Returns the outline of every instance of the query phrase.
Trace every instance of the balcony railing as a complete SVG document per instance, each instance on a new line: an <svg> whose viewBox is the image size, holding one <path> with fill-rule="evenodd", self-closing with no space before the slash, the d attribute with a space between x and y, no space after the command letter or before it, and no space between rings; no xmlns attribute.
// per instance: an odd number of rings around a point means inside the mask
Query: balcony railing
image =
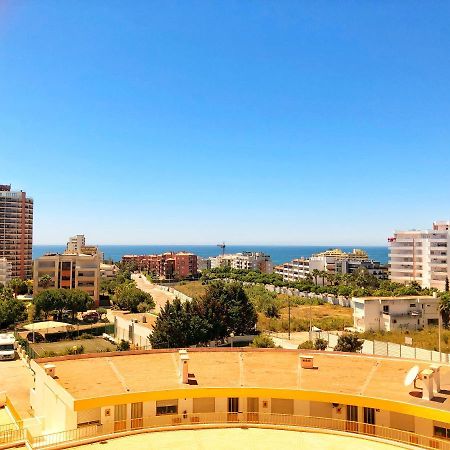
<svg viewBox="0 0 450 450"><path fill-rule="evenodd" d="M64 443L78 441L92 442L119 435L126 435L160 429L170 430L197 427L201 428L205 426L218 428L229 427L253 426L263 428L267 426L283 429L296 429L304 431L311 429L320 429L339 432L357 436L362 435L380 439L389 440L419 447L446 450L450 450L450 441L421 435L415 433L392 428L358 422L336 419L318 417L251 412L244 413L218 413L178 414L148 417L136 417L111 423L107 425L93 425L81 426L76 429L40 436L32 436L27 432L28 443L32 448L47 449L55 448Z"/></svg>

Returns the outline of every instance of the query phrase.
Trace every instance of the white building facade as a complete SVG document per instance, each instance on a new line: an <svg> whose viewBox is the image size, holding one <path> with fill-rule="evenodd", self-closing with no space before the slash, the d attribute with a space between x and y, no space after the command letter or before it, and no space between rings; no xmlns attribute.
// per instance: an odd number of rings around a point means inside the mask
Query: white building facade
<svg viewBox="0 0 450 450"><path fill-rule="evenodd" d="M450 222L434 222L431 230L425 230L397 231L389 241L390 250L389 259L390 266L389 277L391 281L405 284L416 282L423 288L436 288L440 290L445 290L446 281L450 276L450 263L449 259L450 235L449 230Z"/></svg>
<svg viewBox="0 0 450 450"><path fill-rule="evenodd" d="M229 267L235 269L251 270L260 271L264 273L273 273L273 266L270 255L268 255L262 252L240 252L240 253L220 255L216 257L210 258L211 264L211 268L224 267Z"/></svg>
<svg viewBox="0 0 450 450"><path fill-rule="evenodd" d="M435 296L406 296L404 297L367 297L353 298L353 308L354 328L360 332L371 331L417 330L432 326L437 326L439 323L439 299Z"/></svg>

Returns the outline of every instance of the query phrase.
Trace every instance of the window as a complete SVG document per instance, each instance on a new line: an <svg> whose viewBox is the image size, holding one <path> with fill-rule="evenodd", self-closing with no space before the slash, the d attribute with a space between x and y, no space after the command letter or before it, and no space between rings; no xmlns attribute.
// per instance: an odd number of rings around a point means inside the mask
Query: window
<svg viewBox="0 0 450 450"><path fill-rule="evenodd" d="M383 313L388 314L389 314L389 305L383 305Z"/></svg>
<svg viewBox="0 0 450 450"><path fill-rule="evenodd" d="M374 425L375 423L375 412L374 408L370 408L364 407L364 423Z"/></svg>
<svg viewBox="0 0 450 450"><path fill-rule="evenodd" d="M435 437L446 438L450 438L450 428L447 428L439 426L434 426L434 435Z"/></svg>
<svg viewBox="0 0 450 450"><path fill-rule="evenodd" d="M156 414L157 416L161 415L176 414L178 413L178 401L179 400L175 399L173 400L169 400L157 401L156 404Z"/></svg>
<svg viewBox="0 0 450 450"><path fill-rule="evenodd" d="M228 398L228 412L231 413L237 413L239 410L239 398Z"/></svg>

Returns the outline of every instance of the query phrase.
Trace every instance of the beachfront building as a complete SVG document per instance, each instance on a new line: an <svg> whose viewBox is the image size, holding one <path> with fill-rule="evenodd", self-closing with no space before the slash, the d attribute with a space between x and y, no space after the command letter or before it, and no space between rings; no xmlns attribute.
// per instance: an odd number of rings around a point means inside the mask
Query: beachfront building
<svg viewBox="0 0 450 450"><path fill-rule="evenodd" d="M32 360L31 367L34 373L34 384L29 395L34 415L39 418L45 434L56 433L41 440L54 442L91 437L101 440L110 433L133 433L163 426L167 430L185 427L204 427L207 423L216 428L254 426L284 429L302 427L315 427L357 438L352 432L374 438L391 439L441 449L448 448L440 438L447 436L450 420L450 367L419 363L417 385L412 378L405 387L404 380L412 366L419 362L397 358L379 357L333 352L317 352L277 349L215 349L198 348L185 350L172 349L78 355ZM360 441L361 448L365 448L364 441Z"/></svg>
<svg viewBox="0 0 450 450"><path fill-rule="evenodd" d="M262 252L240 252L233 254L225 254L210 258L211 262L211 268L222 267L229 267L235 269L259 271L263 273L273 273L273 266L270 255L268 255Z"/></svg>
<svg viewBox="0 0 450 450"><path fill-rule="evenodd" d="M363 332L371 330L376 331L411 330L419 330L431 326L437 326L439 323L439 298L436 296L406 296L402 297L364 297L352 298L353 310L354 326L358 331Z"/></svg>
<svg viewBox="0 0 450 450"><path fill-rule="evenodd" d="M417 282L421 287L426 288L433 287L444 291L446 286L446 281L450 276L450 263L449 259L450 235L449 228L450 222L434 222L431 230L396 231L393 237L388 239L390 248L389 261L390 266L389 277L393 282L408 284L412 282Z"/></svg>
<svg viewBox="0 0 450 450"><path fill-rule="evenodd" d="M33 224L33 199L26 196L26 192L20 191L12 191L10 185L0 185L0 258L6 258L11 264L11 278L31 279L32 275L32 246Z"/></svg>
<svg viewBox="0 0 450 450"><path fill-rule="evenodd" d="M274 272L282 276L284 281L288 281L292 282L310 277L317 271L338 274L350 274L362 269L375 276L380 279L387 279L387 267L376 261L369 259L368 254L364 251L359 249L355 249L348 254L340 249L332 249L315 254L308 258L299 258L275 267ZM317 281L321 283L323 281L321 277L317 277Z"/></svg>
<svg viewBox="0 0 450 450"><path fill-rule="evenodd" d="M0 258L0 284L5 285L12 277L12 265L10 261L9 261L5 258Z"/></svg>
<svg viewBox="0 0 450 450"><path fill-rule="evenodd" d="M51 284L46 288L51 288L80 289L88 293L94 301L97 307L99 303L100 265L100 257L97 253L92 255L88 254L65 253L61 254L50 253L40 257L34 261L33 290L35 295L44 289L40 282L41 278L45 275L51 276Z"/></svg>
<svg viewBox="0 0 450 450"><path fill-rule="evenodd" d="M197 255L189 252L167 252L159 255L124 255L122 258L122 262L135 264L138 270L147 272L161 279L182 279L196 277L198 268Z"/></svg>
<svg viewBox="0 0 450 450"><path fill-rule="evenodd" d="M198 271L201 271L211 269L211 260L212 259L208 258L197 257L197 267Z"/></svg>

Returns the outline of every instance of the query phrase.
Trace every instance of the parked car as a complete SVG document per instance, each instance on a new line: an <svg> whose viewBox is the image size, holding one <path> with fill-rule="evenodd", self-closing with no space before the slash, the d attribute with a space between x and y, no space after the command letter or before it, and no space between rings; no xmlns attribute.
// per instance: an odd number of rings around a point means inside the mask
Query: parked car
<svg viewBox="0 0 450 450"><path fill-rule="evenodd" d="M88 322L95 323L99 321L100 320L100 316L97 311L88 311L84 313L83 312L82 317L83 321Z"/></svg>

